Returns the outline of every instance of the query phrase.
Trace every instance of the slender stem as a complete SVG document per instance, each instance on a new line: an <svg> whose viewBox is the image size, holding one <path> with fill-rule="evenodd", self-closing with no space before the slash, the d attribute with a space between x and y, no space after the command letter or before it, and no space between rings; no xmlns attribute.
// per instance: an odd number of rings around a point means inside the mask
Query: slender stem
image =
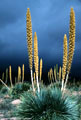
<svg viewBox="0 0 81 120"><path fill-rule="evenodd" d="M38 76L35 78L37 78L37 82L38 92L40 92L39 84L38 80Z"/></svg>
<svg viewBox="0 0 81 120"><path fill-rule="evenodd" d="M64 86L64 91L66 89L67 81L68 83L68 78L69 74L66 75L66 80Z"/></svg>
<svg viewBox="0 0 81 120"><path fill-rule="evenodd" d="M35 91L33 79L33 73L31 69L31 79L33 91Z"/></svg>
<svg viewBox="0 0 81 120"><path fill-rule="evenodd" d="M10 91L10 89L0 78L0 80L4 86L8 88Z"/></svg>
<svg viewBox="0 0 81 120"><path fill-rule="evenodd" d="M64 80L62 80L62 84L61 91L63 91L64 84Z"/></svg>

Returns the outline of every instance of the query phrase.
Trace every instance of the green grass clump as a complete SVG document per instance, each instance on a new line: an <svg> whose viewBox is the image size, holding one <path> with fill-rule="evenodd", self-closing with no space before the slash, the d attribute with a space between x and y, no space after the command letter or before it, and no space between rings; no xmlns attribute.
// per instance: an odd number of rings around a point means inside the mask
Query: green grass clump
<svg viewBox="0 0 81 120"><path fill-rule="evenodd" d="M42 89L39 94L37 91L36 94L31 94L26 92L22 95L21 100L22 101L20 105L18 107L16 113L17 116L23 119L27 119L34 120L77 120L79 119L79 115L77 102L71 99L70 97L66 96L63 97L62 93L61 93L60 89L54 88L50 88L46 89Z"/></svg>
<svg viewBox="0 0 81 120"><path fill-rule="evenodd" d="M3 94L9 93L7 92L9 91L7 87L3 86L0 92Z"/></svg>
<svg viewBox="0 0 81 120"><path fill-rule="evenodd" d="M24 92L29 90L30 88L30 84L28 83L19 83L15 85L11 90L10 94L12 97L13 98L20 98L21 94Z"/></svg>

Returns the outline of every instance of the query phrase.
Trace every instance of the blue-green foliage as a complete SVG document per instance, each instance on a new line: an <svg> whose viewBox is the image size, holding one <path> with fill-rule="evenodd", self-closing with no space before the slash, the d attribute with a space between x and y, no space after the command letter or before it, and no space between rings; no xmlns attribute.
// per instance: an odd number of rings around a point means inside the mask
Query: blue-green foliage
<svg viewBox="0 0 81 120"><path fill-rule="evenodd" d="M28 91L30 88L30 84L28 83L17 83L11 90L10 94L12 97L13 98L19 98L23 92Z"/></svg>
<svg viewBox="0 0 81 120"><path fill-rule="evenodd" d="M79 116L78 110L78 106L76 102L70 98L64 95L64 97L62 94L60 90L60 89L55 88L51 88L49 89L42 89L39 94L37 91L36 94L31 93L33 94L27 93L27 92L22 95L21 100L22 102L17 109L16 113L18 117L23 118L24 120L24 118L32 120L78 120Z"/></svg>

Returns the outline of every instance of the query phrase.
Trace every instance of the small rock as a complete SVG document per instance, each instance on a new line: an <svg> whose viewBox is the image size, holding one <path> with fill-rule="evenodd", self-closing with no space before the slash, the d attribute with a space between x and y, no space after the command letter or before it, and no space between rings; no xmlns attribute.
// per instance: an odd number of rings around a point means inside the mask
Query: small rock
<svg viewBox="0 0 81 120"><path fill-rule="evenodd" d="M16 105L20 104L21 103L20 99L15 99L17 100L12 101L11 104Z"/></svg>
<svg viewBox="0 0 81 120"><path fill-rule="evenodd" d="M9 95L5 95L4 98L6 99L11 97Z"/></svg>
<svg viewBox="0 0 81 120"><path fill-rule="evenodd" d="M0 99L0 105L3 101L3 99Z"/></svg>
<svg viewBox="0 0 81 120"><path fill-rule="evenodd" d="M4 116L1 112L0 115L0 117L3 117Z"/></svg>

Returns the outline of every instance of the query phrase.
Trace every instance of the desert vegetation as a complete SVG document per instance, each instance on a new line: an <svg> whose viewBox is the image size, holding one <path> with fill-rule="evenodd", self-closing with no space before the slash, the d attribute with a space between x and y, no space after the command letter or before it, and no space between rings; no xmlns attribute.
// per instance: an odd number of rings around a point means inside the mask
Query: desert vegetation
<svg viewBox="0 0 81 120"><path fill-rule="evenodd" d="M69 37L69 41L68 43L68 38L66 33L64 33L63 48L63 63L60 67L57 63L53 68L51 67L48 72L48 78L47 82L50 84L46 85L45 86L42 75L43 73L43 62L44 62L42 58L41 59L39 58L38 49L38 43L37 34L35 30L34 33L34 38L32 38L32 26L30 9L28 7L26 17L27 42L27 45L29 62L30 74L31 81L29 82L25 79L24 75L25 71L25 68L24 63L22 66L18 66L18 72L17 77L16 75L13 81L12 76L12 67L10 64L9 68L6 68L6 71L2 73L2 77L0 80L0 119L3 118L11 118L25 120L23 119L32 120L80 120L81 118L81 82L77 83L75 83L75 80L72 84L69 80L69 77L72 64L75 46L75 13L73 9L74 8L71 8L70 15Z"/></svg>

